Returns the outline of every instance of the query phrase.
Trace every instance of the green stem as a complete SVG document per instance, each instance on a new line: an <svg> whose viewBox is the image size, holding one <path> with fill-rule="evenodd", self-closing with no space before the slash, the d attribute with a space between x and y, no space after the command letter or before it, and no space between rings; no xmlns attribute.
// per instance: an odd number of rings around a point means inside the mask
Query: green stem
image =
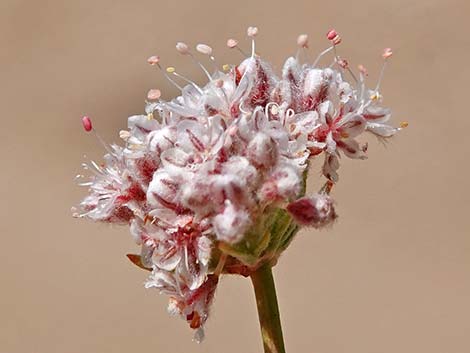
<svg viewBox="0 0 470 353"><path fill-rule="evenodd" d="M250 275L255 292L258 314L265 353L285 353L282 330L274 281L270 264L266 263Z"/></svg>

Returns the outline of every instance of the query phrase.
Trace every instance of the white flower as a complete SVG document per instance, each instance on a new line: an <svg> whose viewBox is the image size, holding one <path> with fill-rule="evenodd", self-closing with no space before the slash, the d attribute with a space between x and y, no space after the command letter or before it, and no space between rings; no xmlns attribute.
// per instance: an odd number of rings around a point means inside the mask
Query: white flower
<svg viewBox="0 0 470 353"><path fill-rule="evenodd" d="M301 64L297 58L290 57L286 60L280 77L276 76L268 63L255 54L254 37L258 30L254 27L248 30L253 41L252 54L237 65L210 73L201 63L197 63L209 80L202 87L169 67L164 76L181 91L181 95L167 102L162 99L159 90L152 90L143 115L130 116L127 130L119 132L125 143L124 147L104 145L108 151L102 166L92 162L85 167L91 172L90 180L81 184L89 187L89 194L80 204L76 214L97 221L129 225L132 236L141 249L140 256L133 257L138 265L153 271L145 287L153 287L170 296L170 311L186 320L200 338L219 277L224 271L245 274L262 262L280 256L280 241L269 241L286 235L269 233L284 229L276 220L278 214L286 214L290 222L321 228L331 223L337 217L330 197L322 194L304 198L307 168L319 154L324 154L322 172L327 179L337 181L340 155L358 159L366 158L366 148L358 144L357 137L366 131L383 138L392 137L399 129L388 125L390 110L380 105L379 84L373 91L366 88L362 70L358 80L346 82L347 62L334 56L332 65L323 69L315 63ZM200 43L196 49L214 62L213 49ZM181 54L195 58L186 44L179 42L176 47ZM88 117L83 120L85 130L96 133ZM149 58L150 65L161 69L159 56ZM306 51L308 38L299 36L299 46ZM340 43L336 31L331 39L334 44ZM237 47L237 41L232 39L228 44L231 48ZM241 253L242 249L250 249L250 254ZM323 54L333 51L331 46Z"/></svg>

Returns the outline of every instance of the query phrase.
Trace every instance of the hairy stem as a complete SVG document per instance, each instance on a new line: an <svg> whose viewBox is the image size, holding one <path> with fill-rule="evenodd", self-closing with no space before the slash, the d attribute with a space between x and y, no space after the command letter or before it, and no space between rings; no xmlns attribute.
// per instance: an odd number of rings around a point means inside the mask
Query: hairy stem
<svg viewBox="0 0 470 353"><path fill-rule="evenodd" d="M258 314L265 353L285 353L283 338L276 292L271 265L267 263L251 274L251 278L255 292Z"/></svg>

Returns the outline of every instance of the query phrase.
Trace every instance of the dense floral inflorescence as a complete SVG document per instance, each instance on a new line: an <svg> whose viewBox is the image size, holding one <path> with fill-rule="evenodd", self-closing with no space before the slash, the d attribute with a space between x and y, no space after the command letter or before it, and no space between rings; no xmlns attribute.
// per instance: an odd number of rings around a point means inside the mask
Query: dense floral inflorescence
<svg viewBox="0 0 470 353"><path fill-rule="evenodd" d="M81 184L89 186L89 194L76 209L76 215L98 221L130 225L131 234L142 249L140 255L128 255L133 262L152 272L145 287L153 287L170 296L169 311L183 317L201 338L202 330L221 273L235 273L246 275L266 261L274 262L291 241L299 226L325 227L337 217L329 193L332 184L338 180L339 156L344 155L358 160L366 157L366 145L360 145L356 138L366 131L385 139L392 136L400 129L387 125L391 112L380 105L379 83L372 91L365 86L365 69L361 67L358 79L351 71L346 60L336 56L336 46L342 40L333 29L327 36L332 45L322 53L314 63L299 63L299 54L286 60L280 77L275 75L269 65L255 53L254 37L258 30L250 26L248 33L252 40L252 53L236 66L224 65L224 70L211 73L198 61L185 43L178 43L176 47L181 54L190 56L205 72L209 80L203 87L180 75L171 67L162 71L166 78L181 90L181 95L170 101L161 101L159 89L149 91L145 115L130 116L127 130L120 133L124 146L106 146L107 153L103 164L90 163L84 166L92 173L91 179ZM305 196L306 172L311 159L323 154L322 170L327 182L317 195ZM328 53L334 53L331 66L323 68L318 66L318 59ZM200 43L195 49L215 62L211 47ZM299 51L307 47L307 35L298 37ZM147 62L161 69L159 56L152 56ZM83 123L86 131L94 131L89 118L85 117ZM226 44L231 48L238 48L238 42L231 38ZM385 61L392 54L389 48L383 54ZM345 80L345 75L351 75L352 83Z"/></svg>

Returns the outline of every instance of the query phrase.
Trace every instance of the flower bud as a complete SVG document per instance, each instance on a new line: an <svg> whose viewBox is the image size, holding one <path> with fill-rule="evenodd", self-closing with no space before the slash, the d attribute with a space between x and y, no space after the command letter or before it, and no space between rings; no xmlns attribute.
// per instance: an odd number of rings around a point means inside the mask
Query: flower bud
<svg viewBox="0 0 470 353"><path fill-rule="evenodd" d="M334 207L333 199L327 195L321 194L316 194L316 195L301 198L287 205L287 210L298 224L306 226L311 226L315 228L321 228L332 223L337 217Z"/></svg>
<svg viewBox="0 0 470 353"><path fill-rule="evenodd" d="M248 228L251 222L249 214L244 210L237 209L231 202L227 200L226 203L225 208L223 212L214 217L213 223L214 229L218 239L230 243L236 243L242 239L245 232Z"/></svg>
<svg viewBox="0 0 470 353"><path fill-rule="evenodd" d="M274 141L266 133L259 132L253 138L248 145L247 150L247 156L253 164L259 166L263 167L268 168L272 167L275 163L276 157L276 146Z"/></svg>

